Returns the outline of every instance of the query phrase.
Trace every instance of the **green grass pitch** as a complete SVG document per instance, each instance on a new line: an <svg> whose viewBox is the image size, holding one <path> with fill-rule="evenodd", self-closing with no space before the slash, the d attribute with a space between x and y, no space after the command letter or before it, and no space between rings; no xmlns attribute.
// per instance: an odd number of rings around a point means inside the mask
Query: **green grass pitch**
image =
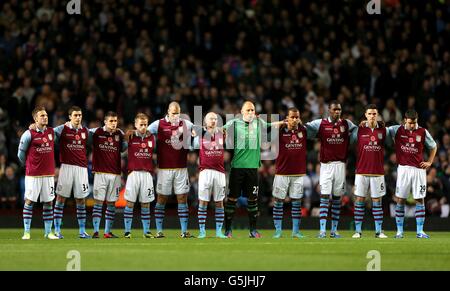
<svg viewBox="0 0 450 291"><path fill-rule="evenodd" d="M415 239L415 233L407 232L402 240L393 239L394 232L386 232L388 239L375 239L372 231L364 231L362 240L352 239L350 231L341 231L342 239L317 239L315 230L307 230L303 232L307 237L303 239L291 239L289 230L284 230L284 237L280 239L272 239L273 230L262 230L263 239L249 239L245 230L235 230L233 239L219 239L211 237L204 239L179 239L179 230L165 230L165 239L144 239L140 230L134 230L132 239L98 239L82 240L77 238L77 229L64 230L65 239L56 241L44 240L42 229L32 229L30 241L21 241L22 229L0 229L0 270L65 270L70 260L67 255L70 250L79 251L81 270L165 270L202 271L225 270L231 271L310 270L365 270L371 258L367 258L368 251L377 250L381 256L381 270L450 270L450 232L429 232L431 239ZM208 230L208 235L212 236L215 230ZM115 234L122 234L118 229ZM196 234L196 229L190 232Z"/></svg>

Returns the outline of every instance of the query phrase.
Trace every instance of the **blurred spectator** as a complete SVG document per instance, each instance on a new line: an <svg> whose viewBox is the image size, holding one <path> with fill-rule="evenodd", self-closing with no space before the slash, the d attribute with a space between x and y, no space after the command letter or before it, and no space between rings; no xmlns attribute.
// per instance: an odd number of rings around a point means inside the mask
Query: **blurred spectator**
<svg viewBox="0 0 450 291"><path fill-rule="evenodd" d="M19 188L19 184L18 179L16 176L14 168L11 165L6 168L5 174L0 179L0 208L4 208L9 209L15 208L18 200Z"/></svg>

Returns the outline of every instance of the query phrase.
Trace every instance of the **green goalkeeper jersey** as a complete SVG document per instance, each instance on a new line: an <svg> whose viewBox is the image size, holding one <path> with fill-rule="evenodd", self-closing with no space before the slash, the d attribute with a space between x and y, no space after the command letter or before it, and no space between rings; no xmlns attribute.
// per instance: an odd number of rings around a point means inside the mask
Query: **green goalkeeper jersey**
<svg viewBox="0 0 450 291"><path fill-rule="evenodd" d="M252 122L246 122L241 119L233 119L227 122L224 126L227 132L227 138L233 139L234 153L231 165L232 168L259 168L261 164L261 129L271 126L272 125L256 117Z"/></svg>

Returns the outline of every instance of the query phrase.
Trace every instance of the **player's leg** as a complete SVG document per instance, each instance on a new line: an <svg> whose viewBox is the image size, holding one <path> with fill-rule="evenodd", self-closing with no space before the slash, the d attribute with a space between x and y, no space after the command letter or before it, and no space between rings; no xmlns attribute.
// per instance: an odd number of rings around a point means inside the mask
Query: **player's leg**
<svg viewBox="0 0 450 291"><path fill-rule="evenodd" d="M340 236L337 232L340 216L341 200L342 194L344 196L346 183L345 178L346 174L345 163L334 163L333 175L334 179L333 184L332 198L331 205L331 229L330 238L340 238Z"/></svg>
<svg viewBox="0 0 450 291"><path fill-rule="evenodd" d="M284 201L287 195L289 187L289 177L287 176L275 175L273 183L273 189L272 193L273 199L273 220L275 229L275 233L272 238L280 238L282 235L282 229L283 211Z"/></svg>
<svg viewBox="0 0 450 291"><path fill-rule="evenodd" d="M44 237L50 239L57 239L59 238L52 233L53 215L53 201L55 197L54 190L54 177L41 177L37 179L41 182L40 192L41 192L40 196L40 200L43 204L43 219L44 223L45 231Z"/></svg>
<svg viewBox="0 0 450 291"><path fill-rule="evenodd" d="M156 198L154 197L153 178L149 172L139 172L141 185L140 190L139 199L141 203L141 218L143 229L143 238L154 238L153 234L150 231L150 221L151 223L150 216L151 218L150 209L150 203Z"/></svg>
<svg viewBox="0 0 450 291"><path fill-rule="evenodd" d="M362 232L362 226L365 210L365 198L367 194L369 186L369 182L368 177L361 175L356 174L355 177L355 188L354 192L355 196L354 219L355 225L355 234L351 237L356 238L361 238Z"/></svg>
<svg viewBox="0 0 450 291"><path fill-rule="evenodd" d="M91 237L86 231L86 215L87 217L85 198L80 198L82 199L75 199L76 201L76 208L77 218L79 226L79 238L85 239L86 238L91 238Z"/></svg>
<svg viewBox="0 0 450 291"><path fill-rule="evenodd" d="M426 169L415 169L412 173L413 177L412 187L413 185L413 197L416 202L416 209L415 213L416 221L417 238L430 238L423 230L425 219L425 210L424 199L426 195Z"/></svg>
<svg viewBox="0 0 450 291"><path fill-rule="evenodd" d="M259 182L258 173L258 169L245 169L246 174L246 178L244 181L244 194L248 199L247 209L248 213L249 221L249 236L252 238L261 238L261 234L257 230L258 205Z"/></svg>
<svg viewBox="0 0 450 291"><path fill-rule="evenodd" d="M88 173L87 168L74 166L74 184L73 189L76 202L77 212L77 218L79 226L79 238L85 239L86 238L92 238L86 231L86 219L87 215L86 208L86 198L89 194L89 186Z"/></svg>
<svg viewBox="0 0 450 291"><path fill-rule="evenodd" d="M112 233L112 229L115 217L115 213L116 209L115 204L119 197L120 188L121 184L121 177L118 175L111 175L110 179L110 183L108 185L108 189L106 199L107 206L105 212L105 221L104 238L119 238Z"/></svg>
<svg viewBox="0 0 450 291"><path fill-rule="evenodd" d="M370 177L370 188L372 200L372 213L374 218L375 226L375 233L377 238L388 238L383 232L382 227L383 220L382 197L386 194L384 176L378 176L376 177Z"/></svg>
<svg viewBox="0 0 450 291"><path fill-rule="evenodd" d="M405 209L406 200L410 192L411 188L411 184L412 180L409 174L404 166L399 166L397 170L397 174L396 191L395 195L396 201L395 214L396 220L397 232L394 238L403 238Z"/></svg>
<svg viewBox="0 0 450 291"><path fill-rule="evenodd" d="M206 200L199 199L198 213L199 233L198 238L205 238L206 236L206 231L205 227L206 223L207 213L208 202L210 201L204 201Z"/></svg>
<svg viewBox="0 0 450 291"><path fill-rule="evenodd" d="M333 169L332 164L327 164L321 163L320 170L319 182L321 191L320 200L320 212L319 216L320 220L320 231L317 238L326 238L326 227L329 207L330 197L332 193L333 187Z"/></svg>
<svg viewBox="0 0 450 291"><path fill-rule="evenodd" d="M25 200L23 210L23 216L24 234L22 239L26 240L30 239L30 232L32 219L33 209L33 204L38 201L40 186L38 189L39 183L36 177L25 176Z"/></svg>
<svg viewBox="0 0 450 291"><path fill-rule="evenodd" d="M212 170L205 169L199 173L198 186L198 197L199 201L198 210L198 215L199 233L198 238L206 238L206 232L205 227L207 215L207 207L210 200L210 197L212 193L212 188L214 181L213 182Z"/></svg>
<svg viewBox="0 0 450 291"><path fill-rule="evenodd" d="M176 194L178 205L178 213L180 222L181 230L181 237L185 238L189 238L193 236L188 232L189 207L188 206L187 199L190 188L190 184L189 177L187 169L178 169L174 171L174 177L173 181L174 189L174 193Z"/></svg>
<svg viewBox="0 0 450 291"><path fill-rule="evenodd" d="M61 234L61 230L63 214L64 207L66 199L70 198L73 184L74 182L74 176L73 169L68 165L62 164L60 169L59 176L56 189L56 199L54 209L54 217L55 235L62 239L63 235Z"/></svg>
<svg viewBox="0 0 450 291"><path fill-rule="evenodd" d="M140 183L139 176L137 171L133 171L128 175L126 183L125 190L124 198L127 202L126 206L124 210L124 238L131 238L131 231L133 218L133 214L134 204L137 200L138 194L140 187Z"/></svg>
<svg viewBox="0 0 450 291"><path fill-rule="evenodd" d="M302 176L298 177L290 177L289 195L291 199L291 203L292 207L291 211L292 221L292 237L297 238L304 238L303 234L300 232L301 212L301 204L304 193L303 178L305 177Z"/></svg>
<svg viewBox="0 0 450 291"><path fill-rule="evenodd" d="M213 198L215 202L215 211L216 233L216 237L221 238L228 238L222 232L222 228L224 220L225 213L224 212L224 205L223 201L225 197L226 177L225 173L220 173L222 172L215 171L214 177L213 194Z"/></svg>
<svg viewBox="0 0 450 291"><path fill-rule="evenodd" d="M236 211L236 204L238 199L241 194L242 190L243 182L245 178L242 169L236 168L231 168L229 180L229 192L225 206L225 235L230 238L232 237L232 223L235 211Z"/></svg>
<svg viewBox="0 0 450 291"><path fill-rule="evenodd" d="M163 233L163 224L165 213L165 206L168 200L168 198L172 193L172 184L174 174L173 170L159 169L157 176L157 190L156 188L157 196L157 200L154 211L155 215L156 229L157 231L156 238L161 238L165 237Z"/></svg>
<svg viewBox="0 0 450 291"><path fill-rule="evenodd" d="M92 213L93 232L92 238L99 238L99 231L101 220L103 209L103 205L105 200L107 188L107 183L108 183L106 175L104 174L95 173L94 176L93 194L94 200L93 212Z"/></svg>

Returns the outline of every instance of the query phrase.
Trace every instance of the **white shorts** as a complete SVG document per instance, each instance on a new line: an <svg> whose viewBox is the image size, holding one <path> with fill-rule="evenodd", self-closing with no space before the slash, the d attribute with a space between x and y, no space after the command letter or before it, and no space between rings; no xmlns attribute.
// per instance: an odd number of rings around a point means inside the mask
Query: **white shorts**
<svg viewBox="0 0 450 291"><path fill-rule="evenodd" d="M186 168L181 169L159 169L157 176L157 193L161 195L172 195L172 189L174 189L174 193L177 195L181 194L185 194L189 192L190 186L189 177L188 172Z"/></svg>
<svg viewBox="0 0 450 291"><path fill-rule="evenodd" d="M211 194L214 194L213 198L215 202L219 201L223 201L225 197L226 177L225 173L210 169L207 169L200 171L199 175L198 186L199 190L198 191L198 196L200 200L205 201L210 201Z"/></svg>
<svg viewBox="0 0 450 291"><path fill-rule="evenodd" d="M329 195L342 196L345 192L345 187L346 167L345 163L338 161L335 162L321 163L320 170L319 182L322 195Z"/></svg>
<svg viewBox="0 0 450 291"><path fill-rule="evenodd" d="M105 197L108 202L114 202L118 201L121 184L121 178L119 175L103 173L95 173L94 177L93 194L94 199L101 201L105 201Z"/></svg>
<svg viewBox="0 0 450 291"><path fill-rule="evenodd" d="M426 171L427 170L409 166L405 166L399 165L397 171L396 196L400 198L407 199L410 192L412 192L414 199L421 199L425 198L426 194L426 183L427 185L426 176Z"/></svg>
<svg viewBox="0 0 450 291"><path fill-rule="evenodd" d="M76 166L75 165L61 164L57 186L56 190L56 194L69 199L73 188L74 198L77 199L82 199L86 198L89 194L89 187L88 172L87 168Z"/></svg>
<svg viewBox="0 0 450 291"><path fill-rule="evenodd" d="M357 174L355 177L355 196L366 197L370 189L371 198L380 198L386 194L386 189L385 180L384 176L366 176Z"/></svg>
<svg viewBox="0 0 450 291"><path fill-rule="evenodd" d="M25 176L25 198L36 203L40 198L40 202L50 202L54 200L55 196L55 188L54 177L52 176L41 177Z"/></svg>
<svg viewBox="0 0 450 291"><path fill-rule="evenodd" d="M126 187L124 196L125 200L131 202L135 202L138 200L142 203L150 203L155 199L153 183L153 178L150 172L142 171L133 171L128 175L126 183Z"/></svg>
<svg viewBox="0 0 450 291"><path fill-rule="evenodd" d="M288 194L290 198L295 199L301 199L304 193L303 180L303 176L291 176L275 175L273 183L273 197L284 200Z"/></svg>

